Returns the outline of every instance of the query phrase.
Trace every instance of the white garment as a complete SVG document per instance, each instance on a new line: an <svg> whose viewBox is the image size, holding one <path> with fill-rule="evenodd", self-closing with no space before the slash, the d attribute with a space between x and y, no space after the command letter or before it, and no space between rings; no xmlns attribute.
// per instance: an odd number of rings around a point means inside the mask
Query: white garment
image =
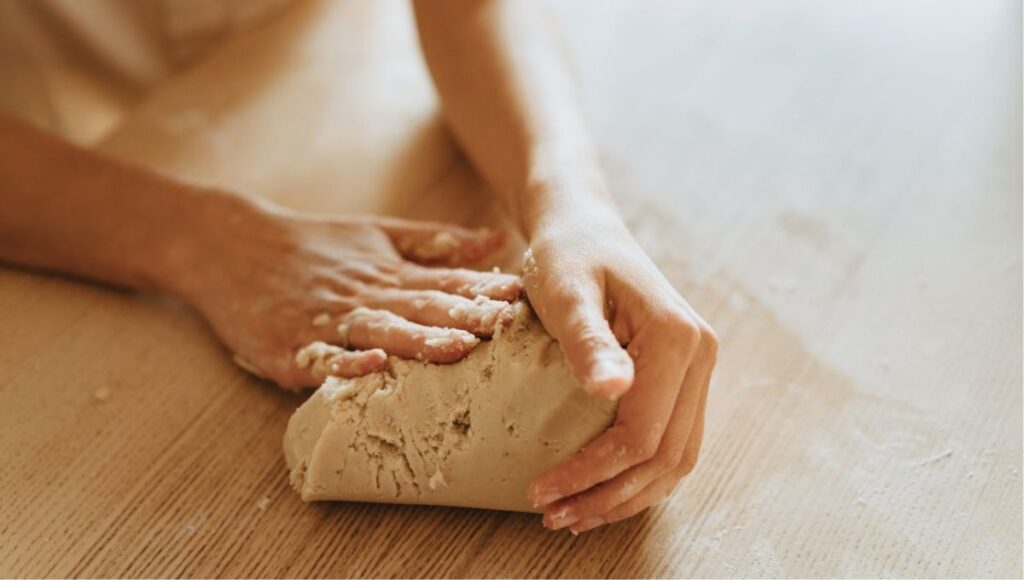
<svg viewBox="0 0 1024 580"><path fill-rule="evenodd" d="M217 42L263 18L277 13L289 0L1 0L0 5L0 109L82 144L94 143L116 126L126 110L154 85L173 71L188 64Z"/></svg>

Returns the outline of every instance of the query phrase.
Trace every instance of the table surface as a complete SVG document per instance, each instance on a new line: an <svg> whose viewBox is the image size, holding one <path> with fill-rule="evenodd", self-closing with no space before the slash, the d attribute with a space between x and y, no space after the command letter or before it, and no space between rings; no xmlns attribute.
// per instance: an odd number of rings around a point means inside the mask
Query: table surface
<svg viewBox="0 0 1024 580"><path fill-rule="evenodd" d="M579 537L546 532L532 515L431 507L302 503L288 485L280 446L287 419L302 399L240 373L195 313L173 300L104 288L49 275L0 268L0 576L351 576L836 576L1022 576L1022 390L1021 5L1014 1L928 2L583 2L555 2L616 195L633 230L676 286L718 331L723 344L710 398L703 461L666 504L633 519ZM437 102L416 46L410 11L402 2L309 1L242 35L157 89L101 148L187 180L222 185L306 210L376 212L479 224L498 219L485 188L463 160L438 117Z"/></svg>

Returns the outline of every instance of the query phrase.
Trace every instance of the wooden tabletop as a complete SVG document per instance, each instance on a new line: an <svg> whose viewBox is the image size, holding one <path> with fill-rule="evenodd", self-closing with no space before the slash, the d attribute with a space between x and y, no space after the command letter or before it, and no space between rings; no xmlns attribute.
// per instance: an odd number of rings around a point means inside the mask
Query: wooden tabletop
<svg viewBox="0 0 1024 580"><path fill-rule="evenodd" d="M619 203L641 242L722 339L701 463L666 504L633 519L576 537L544 530L534 515L429 507L302 503L288 485L280 441L288 418L302 399L248 377L234 367L197 314L175 301L9 268L0 274L0 576L1022 576L1022 387L1021 6L1012 0L932 3L882 0L859 2L573 2L555 3ZM402 2L321 1L305 3L237 38L156 90L102 149L184 179L221 185L309 211L373 212L474 223L496 220L492 202L440 123L434 94L416 46L411 14Z"/></svg>

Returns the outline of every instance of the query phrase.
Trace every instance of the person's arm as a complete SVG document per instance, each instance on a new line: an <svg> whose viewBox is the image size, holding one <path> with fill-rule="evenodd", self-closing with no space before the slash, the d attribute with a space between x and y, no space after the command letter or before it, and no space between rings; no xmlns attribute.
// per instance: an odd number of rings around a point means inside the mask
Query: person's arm
<svg viewBox="0 0 1024 580"><path fill-rule="evenodd" d="M297 213L227 192L180 183L73 146L0 113L0 262L71 274L120 286L169 292L196 306L245 368L287 387L317 386L326 374L357 376L381 369L388 354L440 362L459 360L508 316L508 302L520 294L516 276L451 268L427 268L424 263L453 265L478 261L500 247L501 234L467 230L453 226L373 217L321 217ZM298 349L316 340L329 344L319 361L297 361ZM477 293L489 298L474 302Z"/></svg>
<svg viewBox="0 0 1024 580"><path fill-rule="evenodd" d="M168 264L186 249L177 233L185 221L194 221L199 199L206 205L220 205L225 212L232 206L244 206L246 202L233 196L219 195L165 179L151 173L105 159L66 143L25 123L0 114L0 261L41 269L57 271L125 287L153 289L167 285Z"/></svg>
<svg viewBox="0 0 1024 580"><path fill-rule="evenodd" d="M520 226L530 245L524 268L524 281L529 297L546 329L558 340L583 387L595 396L621 397L616 423L572 458L537 478L530 490L532 500L545 508L544 525L580 532L630 516L663 499L695 465L702 438L705 401L718 344L714 333L668 282L627 231L614 208L578 103L575 86L551 22L540 3L524 0L418 0L414 3L422 47L441 99L443 112L460 143Z"/></svg>

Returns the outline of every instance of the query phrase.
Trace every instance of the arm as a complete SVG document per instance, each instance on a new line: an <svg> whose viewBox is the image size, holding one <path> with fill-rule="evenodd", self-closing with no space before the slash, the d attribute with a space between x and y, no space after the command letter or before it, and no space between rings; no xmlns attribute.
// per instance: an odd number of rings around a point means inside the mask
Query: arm
<svg viewBox="0 0 1024 580"><path fill-rule="evenodd" d="M0 261L76 275L119 286L154 289L168 282L164 276L169 262L186 250L176 232L190 217L200 199L229 211L229 205L244 206L244 200L169 181L148 172L103 159L0 113Z"/></svg>
<svg viewBox="0 0 1024 580"><path fill-rule="evenodd" d="M180 183L73 146L0 114L0 262L72 274L120 286L170 292L196 307L245 367L286 387L316 386L326 375L357 376L382 368L388 354L441 362L455 361L469 353L478 336L489 336L521 289L516 277L454 268L427 268L420 263L456 264L480 260L501 245L501 236L449 226L372 217L324 217L301 214L223 191ZM331 344L318 364L300 364L295 355L300 348L316 340ZM490 299L474 303L477 292ZM340 336L339 327L344 324L347 336Z"/></svg>
<svg viewBox="0 0 1024 580"><path fill-rule="evenodd" d="M577 213L582 206L610 215L614 212L597 161L597 154L584 123L567 62L547 14L532 1L456 1L436 2L424 0L415 2L421 42L449 124L477 168L483 174L529 240L547 222L564 213Z"/></svg>
<svg viewBox="0 0 1024 580"><path fill-rule="evenodd" d="M583 387L595 396L621 397L616 424L572 458L539 477L529 491L533 501L545 508L544 525L580 532L630 516L663 499L695 465L702 438L705 401L717 347L715 334L668 282L632 238L615 211L582 117L569 70L549 19L537 4L523 0L415 1L421 42L450 126L468 154L520 226L531 247L523 270L527 293L545 327L558 340Z"/></svg>

